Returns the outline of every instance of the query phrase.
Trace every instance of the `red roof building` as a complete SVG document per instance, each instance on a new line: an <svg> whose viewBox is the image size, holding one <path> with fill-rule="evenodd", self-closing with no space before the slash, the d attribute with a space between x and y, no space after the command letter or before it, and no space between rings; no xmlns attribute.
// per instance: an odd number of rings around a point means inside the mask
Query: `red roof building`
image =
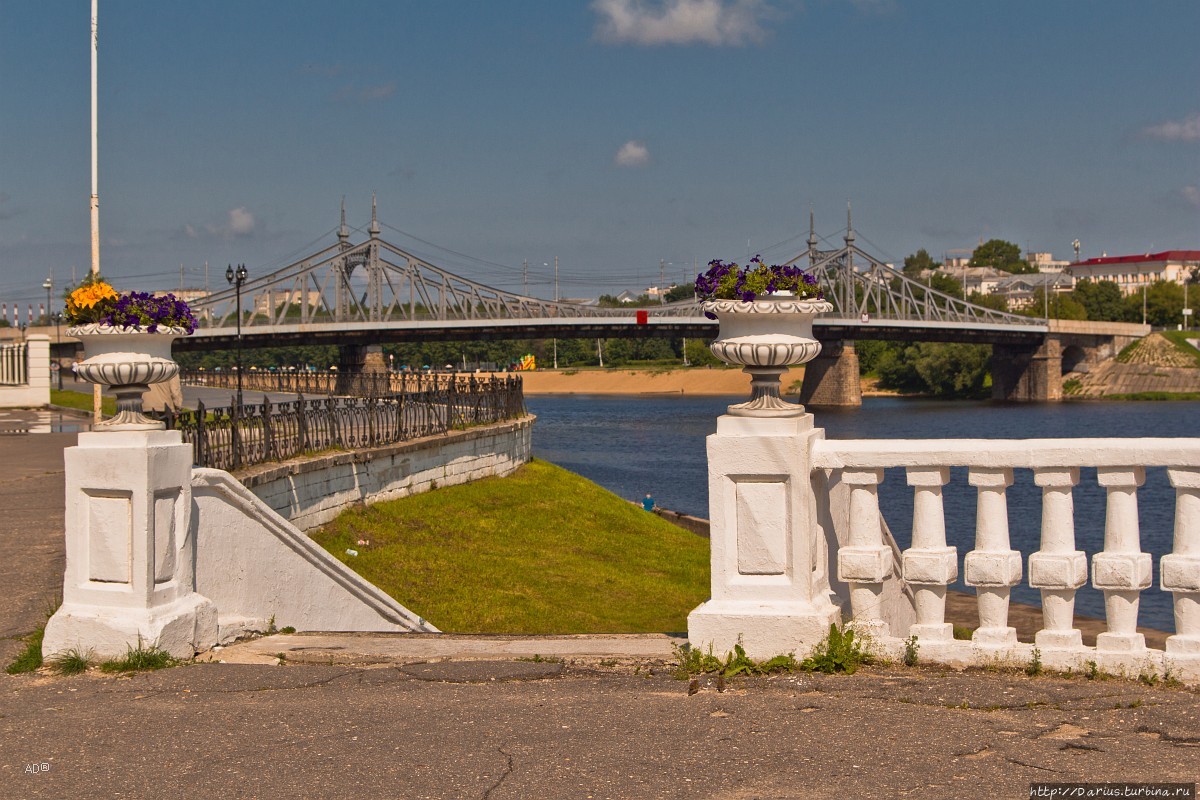
<svg viewBox="0 0 1200 800"><path fill-rule="evenodd" d="M1125 295L1140 291L1144 285L1162 280L1183 284L1195 268L1200 268L1200 250L1171 250L1156 253L1096 258L1070 264L1068 269L1075 279L1108 280L1118 284Z"/></svg>

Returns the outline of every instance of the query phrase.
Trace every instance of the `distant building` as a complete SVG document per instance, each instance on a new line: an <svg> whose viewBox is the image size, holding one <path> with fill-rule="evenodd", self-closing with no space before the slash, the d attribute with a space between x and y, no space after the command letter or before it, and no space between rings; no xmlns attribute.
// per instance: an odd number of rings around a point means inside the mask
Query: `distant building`
<svg viewBox="0 0 1200 800"><path fill-rule="evenodd" d="M991 294L1002 280L1012 276L1008 273L991 267L968 267L965 263L961 266L955 267L946 266L940 267L935 271L961 282L965 294L976 292L985 295Z"/></svg>
<svg viewBox="0 0 1200 800"><path fill-rule="evenodd" d="M1125 295L1141 291L1143 286L1161 280L1184 284L1192 270L1200 266L1200 250L1170 250L1156 253L1122 256L1105 256L1071 264L1068 268L1076 280L1088 279L1114 281Z"/></svg>
<svg viewBox="0 0 1200 800"><path fill-rule="evenodd" d="M1069 266L1071 261L1054 259L1052 253L1046 252L1029 252L1025 253L1026 261L1033 266L1040 272L1045 273L1059 273Z"/></svg>
<svg viewBox="0 0 1200 800"><path fill-rule="evenodd" d="M152 296L159 297L169 294L173 295L178 299L190 304L194 302L206 299L211 293L203 289L192 288L180 289L161 290L152 292Z"/></svg>
<svg viewBox="0 0 1200 800"><path fill-rule="evenodd" d="M287 291L270 291L256 294L254 298L254 305L255 313L265 313L269 307L272 311L276 311L282 306L300 305L302 296L309 308L318 308L321 303L321 293L316 290L291 290Z"/></svg>
<svg viewBox="0 0 1200 800"><path fill-rule="evenodd" d="M1060 294L1070 292L1075 282L1070 275L1060 272L1047 272L1010 275L1000 280L991 293L1004 297L1010 309L1019 310L1028 307L1038 299L1038 292L1044 290Z"/></svg>

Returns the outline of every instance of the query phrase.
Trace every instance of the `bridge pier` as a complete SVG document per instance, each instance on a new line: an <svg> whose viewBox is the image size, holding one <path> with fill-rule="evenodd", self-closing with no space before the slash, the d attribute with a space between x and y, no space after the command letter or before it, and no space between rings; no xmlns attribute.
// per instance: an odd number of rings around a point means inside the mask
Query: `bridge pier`
<svg viewBox="0 0 1200 800"><path fill-rule="evenodd" d="M850 407L861 407L862 401L859 362L853 342L845 341L822 342L822 352L812 361L806 364L799 400L803 406Z"/></svg>
<svg viewBox="0 0 1200 800"><path fill-rule="evenodd" d="M1062 398L1062 346L1057 337L1047 337L1040 346L1018 345L994 345L990 366L992 378L992 399L1015 402L1060 402Z"/></svg>
<svg viewBox="0 0 1200 800"><path fill-rule="evenodd" d="M368 396L376 396L387 393L388 372L381 345L339 345L338 375L334 392L339 395Z"/></svg>

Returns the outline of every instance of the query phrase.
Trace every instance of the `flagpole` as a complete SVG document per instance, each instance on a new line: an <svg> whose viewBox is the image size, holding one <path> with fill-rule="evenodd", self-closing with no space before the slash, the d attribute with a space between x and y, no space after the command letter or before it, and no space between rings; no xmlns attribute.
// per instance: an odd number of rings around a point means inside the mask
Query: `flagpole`
<svg viewBox="0 0 1200 800"><path fill-rule="evenodd" d="M99 276L100 271L98 194L98 113L97 84L98 61L97 54L98 0L92 0L91 5L91 182L90 209L91 243L91 274L93 279ZM101 388L99 384L93 384L93 422L99 424L102 418L101 407Z"/></svg>

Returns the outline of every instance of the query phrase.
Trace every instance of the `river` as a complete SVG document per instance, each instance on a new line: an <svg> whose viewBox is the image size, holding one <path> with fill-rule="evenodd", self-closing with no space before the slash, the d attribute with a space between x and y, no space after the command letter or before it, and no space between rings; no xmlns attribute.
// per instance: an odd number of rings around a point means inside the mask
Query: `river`
<svg viewBox="0 0 1200 800"><path fill-rule="evenodd" d="M534 455L585 476L629 501L651 493L661 507L708 518L705 437L715 431L716 418L731 403L745 398L673 395L632 396L628 395L527 396L527 407L539 417L534 428ZM1179 437L1200 435L1200 403L1145 402L1000 405L983 402L866 398L861 409L816 412L816 423L830 439L910 438L1029 438L1107 436L1116 437ZM1147 470L1146 484L1138 492L1142 549L1154 555L1154 586L1142 594L1140 624L1173 631L1172 595L1157 590L1157 558L1172 549L1175 494L1162 468ZM1041 493L1028 470L1016 470L1014 484L1007 493L1012 546L1027 556L1039 547ZM944 492L948 543L958 548L960 561L974 543L976 490L967 484L966 468L955 468ZM1103 549L1105 493L1095 482L1095 469L1083 468L1075 494L1077 547L1091 555ZM880 489L880 507L902 549L908 546L911 532L912 490L906 484L903 470L889 470ZM1078 593L1077 613L1104 618L1102 594L1088 586ZM1039 591L1021 585L1014 588L1013 599L1038 605Z"/></svg>

